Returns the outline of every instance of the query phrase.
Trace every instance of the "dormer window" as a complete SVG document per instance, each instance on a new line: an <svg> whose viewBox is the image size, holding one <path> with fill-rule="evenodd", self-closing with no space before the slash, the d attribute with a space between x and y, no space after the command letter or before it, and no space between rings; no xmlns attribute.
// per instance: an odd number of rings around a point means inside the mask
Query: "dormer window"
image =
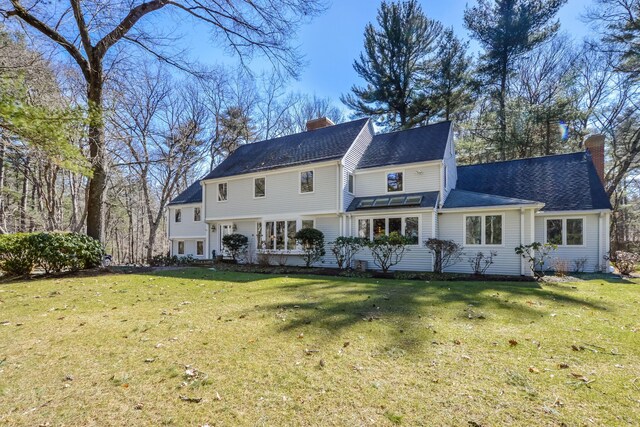
<svg viewBox="0 0 640 427"><path fill-rule="evenodd" d="M300 173L300 193L310 193L314 192L314 170L304 171Z"/></svg>
<svg viewBox="0 0 640 427"><path fill-rule="evenodd" d="M403 172L393 172L387 174L387 192L392 192L403 191Z"/></svg>
<svg viewBox="0 0 640 427"><path fill-rule="evenodd" d="M176 209L175 212L175 222L177 223L181 222L181 209Z"/></svg>

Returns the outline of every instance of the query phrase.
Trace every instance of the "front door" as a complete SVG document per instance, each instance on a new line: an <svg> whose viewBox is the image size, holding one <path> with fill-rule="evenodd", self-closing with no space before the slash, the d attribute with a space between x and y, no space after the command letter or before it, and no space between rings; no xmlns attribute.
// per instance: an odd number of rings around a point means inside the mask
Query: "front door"
<svg viewBox="0 0 640 427"><path fill-rule="evenodd" d="M220 227L220 240L219 245L221 254L226 257L230 256L230 255L224 246L223 241L224 236L225 236L229 235L233 233L233 225L231 224L221 224Z"/></svg>

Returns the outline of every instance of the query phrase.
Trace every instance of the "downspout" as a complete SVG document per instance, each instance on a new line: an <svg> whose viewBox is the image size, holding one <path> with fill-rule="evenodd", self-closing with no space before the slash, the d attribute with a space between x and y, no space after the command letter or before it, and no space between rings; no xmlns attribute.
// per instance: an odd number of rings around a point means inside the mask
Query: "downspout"
<svg viewBox="0 0 640 427"><path fill-rule="evenodd" d="M524 208L521 208L520 211L520 245L525 245L525 212ZM524 260L525 259L520 256L521 275L524 276L525 272Z"/></svg>
<svg viewBox="0 0 640 427"><path fill-rule="evenodd" d="M604 225L604 212L600 212L598 220L598 257L597 270L603 271L602 267L603 263L603 251L604 241L603 237Z"/></svg>
<svg viewBox="0 0 640 427"><path fill-rule="evenodd" d="M201 182L202 200L202 213L203 217L202 219L204 223L205 227L205 259L206 259L213 254L210 251L210 227L207 221L206 208L206 184L203 182Z"/></svg>
<svg viewBox="0 0 640 427"><path fill-rule="evenodd" d="M171 239L170 222L170 216L171 218L170 211L170 207L167 207L167 211L166 215L167 215L166 221L167 225L167 234L170 246L169 253L170 256L173 256L173 240Z"/></svg>

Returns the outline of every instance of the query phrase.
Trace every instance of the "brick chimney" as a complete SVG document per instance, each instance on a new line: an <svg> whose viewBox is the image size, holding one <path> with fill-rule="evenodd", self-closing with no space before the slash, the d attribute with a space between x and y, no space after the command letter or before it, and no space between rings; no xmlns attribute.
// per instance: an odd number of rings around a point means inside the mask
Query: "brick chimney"
<svg viewBox="0 0 640 427"><path fill-rule="evenodd" d="M586 136L584 142L584 146L586 150L590 153L594 165L602 183L604 184L604 149L605 139L604 135L600 134L590 134Z"/></svg>
<svg viewBox="0 0 640 427"><path fill-rule="evenodd" d="M320 117L320 118L308 120L306 124L306 131L310 131L330 126L334 125L334 124L329 118L325 117Z"/></svg>

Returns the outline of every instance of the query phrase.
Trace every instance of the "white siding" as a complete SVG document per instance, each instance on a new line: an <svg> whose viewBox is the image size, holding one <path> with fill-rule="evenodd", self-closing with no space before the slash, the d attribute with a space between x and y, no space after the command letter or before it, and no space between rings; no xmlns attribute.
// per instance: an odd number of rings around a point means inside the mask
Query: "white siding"
<svg viewBox="0 0 640 427"><path fill-rule="evenodd" d="M222 179L205 183L207 210L207 219L227 218L258 217L270 215L308 214L319 212L337 211L338 196L338 187L337 180L338 166L337 162L333 165L327 165L319 167L313 165L303 168L288 168L281 171L242 177L231 177L227 180ZM314 193L299 194L299 175L302 170L314 170ZM264 176L266 180L266 197L258 199L254 198L254 176ZM228 200L224 202L218 202L218 182L227 182Z"/></svg>
<svg viewBox="0 0 640 427"><path fill-rule="evenodd" d="M494 263L485 273L490 274L521 275L521 263L520 258L515 252L515 248L520 245L521 234L520 229L520 210L508 210L508 211L492 212L490 214L503 214L503 244L499 246L481 246L465 247L465 253L460 262L446 269L446 272L473 273L468 261L468 258L481 251L487 255L492 249L497 252ZM439 223L439 238L445 240L453 240L464 245L464 215L482 215L490 213L486 211L482 212L467 211L463 212L442 212L438 219Z"/></svg>
<svg viewBox="0 0 640 427"><path fill-rule="evenodd" d="M343 172L342 183L343 205L343 211L347 209L354 197L354 195L348 192L348 178L349 174L353 173L372 139L374 132L371 121L369 121L356 139L343 159ZM354 177L354 192L357 184Z"/></svg>
<svg viewBox="0 0 640 427"><path fill-rule="evenodd" d="M357 171L356 180L356 197L382 195L386 194L387 186L387 174L393 172L403 172L403 193L409 193L433 191L439 191L441 178L441 163L427 163L416 165L399 165L387 168L379 169L373 171L361 170ZM388 194L401 194L397 192Z"/></svg>
<svg viewBox="0 0 640 427"><path fill-rule="evenodd" d="M432 257L430 252L423 246L423 242L432 236L432 211L425 212L413 214L409 213L399 214L389 214L384 212L376 214L371 214L372 218L381 217L418 216L420 223L419 222L420 235L419 244L415 246L409 246L403 257L401 262L397 265L392 267L390 270L407 271L432 271ZM366 260L368 264L368 269L379 269L373 262L373 259L369 250L365 248L354 257L355 260ZM358 225L358 219L363 218L367 218L370 216L353 216L351 219L352 223L351 225L352 235L357 235Z"/></svg>
<svg viewBox="0 0 640 427"><path fill-rule="evenodd" d="M555 215L551 216L541 215L537 215L535 219L536 235L536 241L543 243L546 242L545 229L545 219L577 218L580 217L585 219L584 230L584 246L559 246L557 250L551 253L551 260L556 258L567 261L570 269L573 269L574 260L585 257L587 260L585 267L585 272L592 272L598 270L603 261L599 259L598 250L599 240L604 240L599 238L600 233L599 226L599 214L590 214L586 215ZM553 261L550 261L548 268L552 268Z"/></svg>
<svg viewBox="0 0 640 427"><path fill-rule="evenodd" d="M204 246L204 237L198 239L175 239L171 241L171 255L175 255L180 257L192 255L195 258L205 258L206 254L202 255L196 255L196 243L198 240L203 241ZM184 241L184 254L178 254L178 241Z"/></svg>
<svg viewBox="0 0 640 427"><path fill-rule="evenodd" d="M201 210L201 221L197 222L194 222L194 205L175 205L168 208L169 222L169 239L173 239L177 237L200 237L205 239L207 227L204 221L204 214ZM175 221L175 215L176 209L181 209L181 222L177 223Z"/></svg>

